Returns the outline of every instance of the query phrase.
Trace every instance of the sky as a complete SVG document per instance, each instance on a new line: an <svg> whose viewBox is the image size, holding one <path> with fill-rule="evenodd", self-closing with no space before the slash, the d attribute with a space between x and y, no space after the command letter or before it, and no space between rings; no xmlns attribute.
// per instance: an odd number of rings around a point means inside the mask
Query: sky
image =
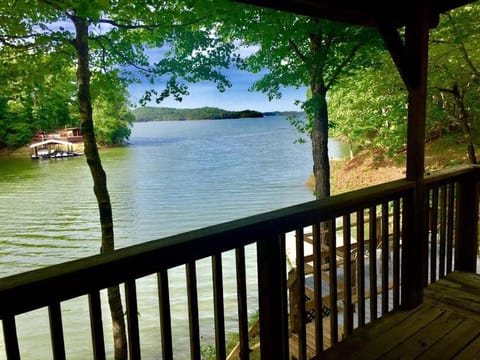
<svg viewBox="0 0 480 360"><path fill-rule="evenodd" d="M248 109L262 112L279 111L301 111L300 107L294 104L295 100L305 100L306 92L306 88L284 88L282 92L282 98L269 101L268 96L260 92L251 92L249 89L255 80L259 79L261 75L253 74L237 69L231 69L226 72L228 79L232 82L232 87L226 89L225 93L220 93L217 89L215 84L210 82L203 82L189 85L189 89L190 95L183 98L182 102L177 102L173 98L169 98L158 104L152 102L147 106L152 106L182 108L215 107L227 110L236 111L244 110ZM152 85L145 83L133 84L129 86L130 99L133 105L138 105L139 100L147 89L151 89ZM160 91L163 87L163 83L156 83L153 88Z"/></svg>
<svg viewBox="0 0 480 360"><path fill-rule="evenodd" d="M254 74L235 68L223 71L232 84L224 93L220 93L213 82L203 82L188 85L190 94L183 98L182 102L176 101L171 97L158 104L154 101L145 105L150 106L183 108L216 107L230 111L255 110L260 112L283 111L302 111L300 107L294 104L296 100L304 101L306 96L306 87L297 89L293 87L282 89L282 98L270 101L265 93L248 91L256 80L260 79L261 74ZM146 90L150 90L153 86L147 81L140 83L134 83L129 86L130 102L134 107L139 106L139 102ZM147 48L145 52L149 59L150 63L155 63L163 57L167 48L165 47ZM239 47L236 51L243 58L258 50L255 46L246 47ZM97 35L109 31L112 26L101 24L91 30ZM74 30L70 22L59 21L52 25L53 29L61 28ZM152 88L160 92L164 89L164 85L159 80ZM134 68L128 70L135 72Z"/></svg>
<svg viewBox="0 0 480 360"><path fill-rule="evenodd" d="M182 102L175 101L173 98L168 98L158 105L155 101L145 105L152 106L182 108L215 107L231 111L250 110L254 110L262 112L279 111L301 111L300 107L294 104L296 100L305 100L306 92L306 88L283 88L282 93L282 98L269 101L268 97L265 93L248 91L255 81L260 79L263 74L254 74L232 67L227 70L222 70L233 85L223 93L220 93L213 82L202 82L195 84L189 84L189 89L190 95L183 98ZM145 81L144 83L129 85L130 100L133 105L138 105L139 101L147 89L152 89L152 85ZM164 55L166 47L146 49L145 53L149 58L150 63L158 62ZM245 57L257 50L255 47L242 47L237 50L240 56ZM159 92L164 88L164 83L158 80L153 88Z"/></svg>
<svg viewBox="0 0 480 360"><path fill-rule="evenodd" d="M300 107L295 104L296 100L304 101L306 96L306 88L304 87L298 89L293 87L282 88L282 98L269 101L267 94L249 91L253 83L261 78L262 74L253 74L233 67L227 70L222 70L233 85L221 94L213 82L202 82L188 85L190 95L183 97L182 102L175 101L171 96L158 105L155 101L145 104L149 106L183 108L214 107L232 111L255 110L260 112L283 111L303 111ZM155 89L159 93L163 90L165 85L159 79L153 86L146 80L140 83L133 83L128 88L131 103L134 107L140 106L139 101L147 90ZM167 46L143 49L151 64L157 62L164 57ZM243 59L257 50L256 46L245 47L240 46L235 50ZM74 33L73 25L68 21L58 21L50 26L55 30L61 28L69 30ZM100 24L89 30L98 35L110 31L111 25ZM133 67L126 69L133 73L137 72Z"/></svg>

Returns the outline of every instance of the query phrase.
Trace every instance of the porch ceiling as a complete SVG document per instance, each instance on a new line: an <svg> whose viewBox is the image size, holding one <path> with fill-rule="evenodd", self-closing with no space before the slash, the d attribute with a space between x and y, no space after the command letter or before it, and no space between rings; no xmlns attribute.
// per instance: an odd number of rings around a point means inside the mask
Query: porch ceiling
<svg viewBox="0 0 480 360"><path fill-rule="evenodd" d="M377 27L383 24L387 23L396 27L404 26L409 20L421 1L409 0L383 0L381 3L376 0L269 0L236 0L236 1L270 8L304 15L322 18L359 25ZM432 27L436 26L439 14L475 1L473 0L431 0L432 6L432 17L429 25Z"/></svg>

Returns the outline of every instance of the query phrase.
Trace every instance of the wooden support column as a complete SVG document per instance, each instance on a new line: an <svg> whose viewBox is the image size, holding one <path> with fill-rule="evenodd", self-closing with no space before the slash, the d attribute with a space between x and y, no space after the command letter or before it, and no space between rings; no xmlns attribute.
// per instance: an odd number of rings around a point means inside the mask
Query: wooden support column
<svg viewBox="0 0 480 360"><path fill-rule="evenodd" d="M406 308L412 308L422 303L423 291L423 268L422 264L425 258L424 245L426 240L423 233L425 219L424 206L425 193L424 188L425 121L426 113L426 103L429 29L431 25L436 24L436 19L432 19L431 4L429 0L418 0L417 6L413 9L412 16L405 28L405 40L403 41L397 30L387 23L380 25L379 30L389 51L408 90L408 118L406 179L416 183L414 196L406 200L404 219L405 225L402 242L402 306Z"/></svg>
<svg viewBox="0 0 480 360"><path fill-rule="evenodd" d="M271 236L262 240L257 243L257 254L258 276L260 336L261 359L288 359L289 355L288 350L288 324L286 282L285 246L280 237Z"/></svg>
<svg viewBox="0 0 480 360"><path fill-rule="evenodd" d="M425 129L428 56L428 49L430 14L430 1L419 1L419 7L417 13L406 27L405 44L407 66L410 79L408 89L408 117L407 160L406 179L416 183L415 193L412 206L407 206L407 233L403 241L403 272L402 281L403 285L402 298L402 306L409 309L417 306L423 302L423 262L427 259L424 250L424 228L425 215L424 200L425 195L424 182Z"/></svg>

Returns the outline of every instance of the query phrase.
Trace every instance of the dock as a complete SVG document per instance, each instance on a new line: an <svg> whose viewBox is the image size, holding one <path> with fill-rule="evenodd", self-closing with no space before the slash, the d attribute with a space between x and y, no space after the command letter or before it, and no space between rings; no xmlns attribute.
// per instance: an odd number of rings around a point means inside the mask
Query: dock
<svg viewBox="0 0 480 360"><path fill-rule="evenodd" d="M31 159L50 159L61 158L74 157L83 155L83 153L74 150L74 144L70 142L61 140L52 139L48 139L40 142L34 143L29 146L32 150Z"/></svg>

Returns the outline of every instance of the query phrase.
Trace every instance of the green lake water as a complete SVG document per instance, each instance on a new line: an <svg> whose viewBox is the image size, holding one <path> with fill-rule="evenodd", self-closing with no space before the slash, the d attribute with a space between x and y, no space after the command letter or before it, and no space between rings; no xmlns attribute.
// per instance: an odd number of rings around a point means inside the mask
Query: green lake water
<svg viewBox="0 0 480 360"><path fill-rule="evenodd" d="M102 150L101 155L107 174L112 203L117 247L123 247L210 225L313 200L312 192L304 186L312 170L311 149L309 144L293 144L298 135L284 117L267 117L262 119L208 121L156 122L135 124L129 146ZM32 160L20 157L0 157L0 277L6 276L91 255L97 254L100 246L100 234L98 212L92 188L93 184L84 157L47 160ZM160 358L156 278L148 277L138 281L141 339L143 356L148 359ZM62 304L68 359L91 359L86 298L79 298ZM20 316L17 321L22 353L25 359L50 359L49 334L40 329L48 329L48 317L45 309ZM185 269L179 268L170 271L172 317L174 321L175 356L179 359L188 358L188 322L185 295ZM213 344L213 318L210 259L198 261L199 303L203 344ZM236 297L233 280L235 275L233 254L224 254L226 325L228 332L236 329ZM255 248L247 248L249 282L249 311L254 312L257 306L256 288ZM343 157L348 150L345 146L332 140L329 145L331 157ZM105 306L104 318L107 347L111 347L108 312ZM0 359L5 355L0 342Z"/></svg>

